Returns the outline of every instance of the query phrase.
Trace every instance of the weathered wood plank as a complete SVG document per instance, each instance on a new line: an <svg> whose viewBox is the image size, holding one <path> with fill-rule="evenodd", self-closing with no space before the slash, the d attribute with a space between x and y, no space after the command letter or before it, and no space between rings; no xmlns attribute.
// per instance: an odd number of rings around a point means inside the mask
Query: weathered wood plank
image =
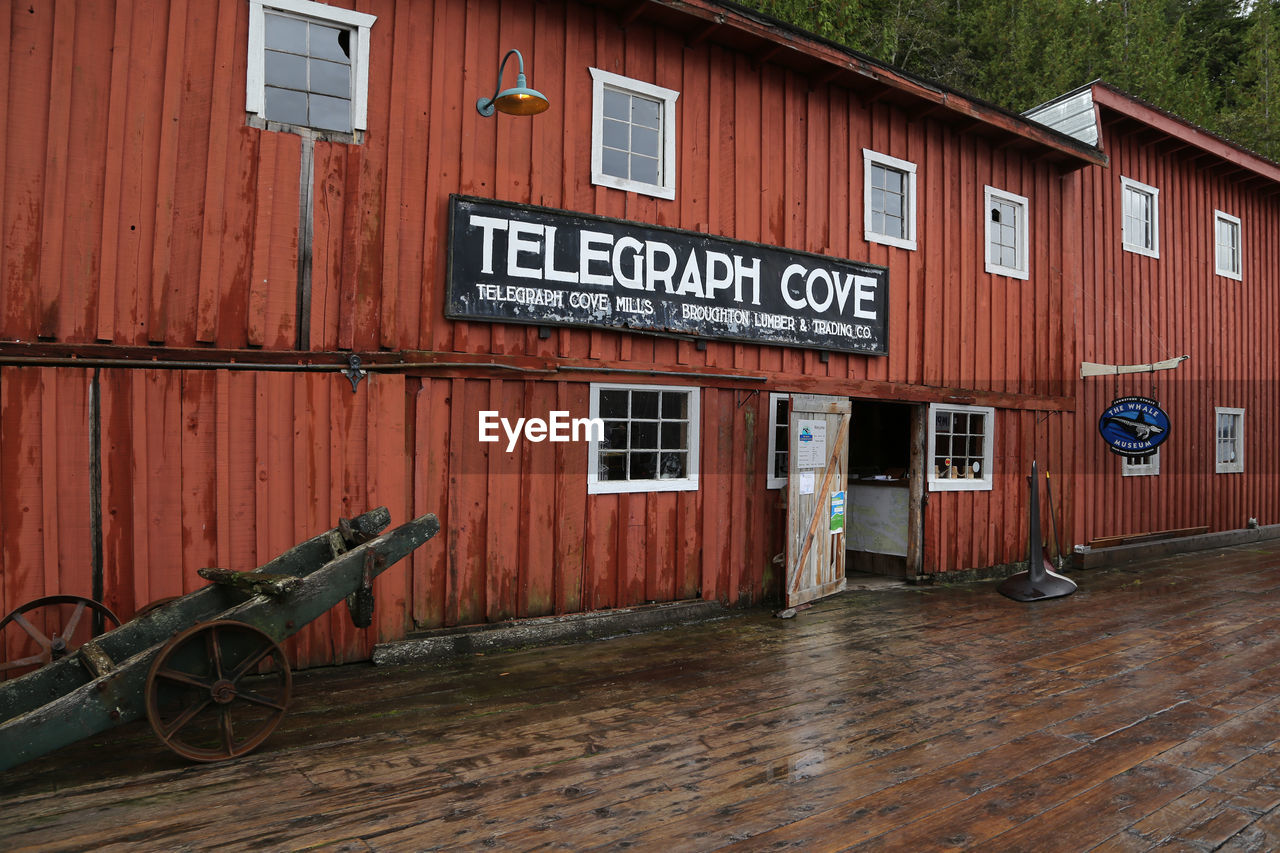
<svg viewBox="0 0 1280 853"><path fill-rule="evenodd" d="M1275 578L1278 545L1145 566L1140 586L1129 571L1088 573L1079 596L1030 612L995 595L989 586L851 594L822 603L785 622L754 611L723 622L581 646L476 656L424 667L345 667L298 674L294 709L263 751L230 764L191 769L160 753L144 726L131 725L87 744L95 759L87 768L78 749L63 750L0 777L0 833L18 850L92 844L108 849L146 842L180 848L213 836L231 847L531 849L773 847L893 849L1053 849L1061 839L1106 850L1267 849L1276 837L1280 774L1274 738L1280 699L1274 676L1280 645L1272 596L1251 594L1246 577ZM274 807L283 794L307 803L307 816Z"/></svg>

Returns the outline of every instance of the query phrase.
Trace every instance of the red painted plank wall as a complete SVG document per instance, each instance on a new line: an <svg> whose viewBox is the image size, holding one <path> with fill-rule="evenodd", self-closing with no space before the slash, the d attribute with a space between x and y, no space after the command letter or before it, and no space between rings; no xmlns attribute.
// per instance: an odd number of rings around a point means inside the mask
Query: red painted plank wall
<svg viewBox="0 0 1280 853"><path fill-rule="evenodd" d="M208 565L248 570L345 518L381 504L390 507L394 524L431 511L442 520L443 532L376 582L378 623L366 632L352 628L341 606L299 635L292 653L301 665L364 658L374 642L397 638L416 626L454 625L702 597L741 604L760 600L777 538L778 494L764 489L764 404L748 391L709 388L703 392L703 481L699 492L586 496L586 445L522 443L513 453L473 439L479 411L499 406L512 417L561 409L584 412L589 388L584 383L369 376L356 395L341 375L219 371L103 370L100 375L105 603L124 619L154 599L189 592L205 584L195 571ZM0 550L0 610L6 612L41 595L91 593L89 427L90 370L0 368L0 508L7 522Z"/></svg>
<svg viewBox="0 0 1280 853"><path fill-rule="evenodd" d="M454 625L701 597L746 605L775 590L772 557L780 548L780 495L764 489L767 398L742 390L707 388L703 393L701 485L697 492L587 496L585 445L521 443L512 454L474 440L479 410L500 407L510 417L586 409L589 386L583 383L371 376L356 395L340 375L222 371L103 370L101 387L104 574L107 604L126 618L148 601L197 589L200 566L250 569L337 521L376 505L389 505L395 522L434 511L445 529L404 565L379 579L378 628L356 632L341 607L300 636L295 653L301 664L364 658L373 642L398 637L413 627ZM88 370L7 368L0 371L0 497L7 524L0 559L0 610L55 592L90 593ZM1016 462L1034 456L1051 471L1059 457L1065 416L1009 412L998 416L997 488L969 496L968 506L935 493L927 514L928 565L939 570L1022 560L1024 472Z"/></svg>
<svg viewBox="0 0 1280 853"><path fill-rule="evenodd" d="M1274 342L1280 300L1272 283L1280 279L1280 206L1273 186L1263 181L1248 182L1248 173L1104 110L1103 139L1112 163L1110 169L1090 169L1074 176L1084 197L1081 226L1086 275L1078 337L1081 360L1123 364L1146 363L1186 354L1191 358L1173 371L1082 380L1077 441L1077 489L1093 496L1076 514L1075 540L1204 526L1216 531L1243 528L1252 517L1262 524L1280 523L1280 493L1276 492L1277 452L1272 426L1280 415L1280 362ZM1162 448L1159 477L1121 477L1119 458L1106 451L1096 431L1097 418L1113 398L1127 394L1153 396L1163 404L1171 419L1170 437ZM1159 189L1160 258L1150 258L1121 249L1121 175ZM1215 406L1245 408L1245 473L1215 473ZM1237 216L1242 222L1243 281L1215 275L1214 210Z"/></svg>
<svg viewBox="0 0 1280 853"><path fill-rule="evenodd" d="M313 350L409 349L578 357L731 367L845 381L863 379L1058 396L1070 339L1062 337L1062 243L1054 231L1062 203L1056 169L1028 155L900 110L709 45L686 47L683 37L637 22L623 30L611 13L577 3L486 0L429 4L381 0L356 4L374 14L368 131L364 145L316 144ZM4 128L3 293L0 334L4 339L289 349L295 336L298 137L246 127L243 103L247 2L118 2L11 6L4 64L10 83ZM444 213L452 191L698 230L887 265L891 271L891 356L877 359L834 353L827 364L804 350L713 342L705 350L614 332L564 331L545 341L528 327L455 323L443 319ZM591 65L679 90L678 198L665 202L589 184ZM863 146L919 164L921 250L910 252L864 242L861 216ZM982 272L982 187L988 183L1032 198L1033 280L1026 283ZM535 119L481 118L473 108L477 95L491 90L502 49L518 44L553 108Z"/></svg>
<svg viewBox="0 0 1280 853"><path fill-rule="evenodd" d="M334 524L374 506L387 505L396 524L408 519L413 494L406 460L408 379L388 374L369 378L358 395L337 375L212 371L102 370L100 378L105 603L123 619L154 599L186 593L206 584L195 572L206 565L249 570ZM6 612L43 594L91 594L90 487L88 405L91 370L0 367L0 507L5 519L0 555L0 609ZM366 658L374 642L401 636L409 628L410 568L388 570L374 585L379 604L375 627L358 632L340 607L299 635L294 653L301 664Z"/></svg>
<svg viewBox="0 0 1280 853"><path fill-rule="evenodd" d="M497 408L507 417L542 416L551 409L586 412L589 386L584 383L427 378L414 395L417 512L435 511L443 524L439 543L428 544L416 557L414 573L414 618L423 626L452 625L697 598L739 603L759 601L776 544L777 493L764 490L765 431L759 427L766 410L759 397L744 390L704 389L700 488L695 492L587 496L585 443L520 443L508 454L504 442L484 445L474 439L479 411Z"/></svg>
<svg viewBox="0 0 1280 853"><path fill-rule="evenodd" d="M997 410L994 437L994 481L992 491L929 493L925 514L924 573L932 573L1007 565L1027 561L1028 501L1031 463L1035 460L1040 477L1039 488L1041 540L1051 555L1069 551L1073 541L1070 525L1077 499L1070 476L1074 427L1070 413L1010 410ZM1050 490L1054 512L1050 512Z"/></svg>
<svg viewBox="0 0 1280 853"><path fill-rule="evenodd" d="M579 2L362 0L343 4L374 14L368 129L364 144L316 143L311 350L430 360L437 354L507 355L584 364L763 375L769 390L998 404L995 491L931 494L926 513L926 572L1024 560L1023 477L1033 455L1056 473L1077 443L1067 410L1080 339L1074 332L1078 258L1061 232L1065 201L1057 167L1017 143L897 107L646 23L643 16L623 29L612 12ZM771 556L782 548L777 493L764 489L766 398L709 376L703 384L702 479L697 493L587 496L583 446L526 446L511 456L475 441L479 409L542 416L553 407L585 415L589 386L581 382L494 379L459 369L376 375L354 395L338 375L108 369L101 374L108 603L130 609L189 587L202 564L249 568L367 504L390 503L395 518L435 510L446 527L380 599L378 632L353 632L342 613L304 635L294 652L302 663L349 659L412 625L437 626L694 597L753 603L776 589ZM144 347L161 359L174 348L207 350L210 362L236 360L245 351L286 354L296 341L299 137L246 127L243 101L248 8L244 0L13 4L0 18L0 98L0 341ZM545 340L531 327L450 322L443 317L447 197L456 192L690 229L886 265L890 270L890 354L882 358L713 341L706 345L609 331L559 329ZM47 429L85 399L86 371L7 367L0 375L4 400L0 502L25 519L17 537L4 536L3 608L38 590L82 591L84 562L62 530L87 524L86 436ZM590 185L590 71L592 65L678 90L678 197L668 202ZM916 162L921 197L918 252L867 244L862 234L862 147ZM983 186L989 184L1031 199L1031 281L1016 281L983 271ZM523 50L531 83L551 98L552 110L532 119L479 117L475 99L492 92L499 58L509 46ZM1058 508L1069 519L1074 499L1064 488Z"/></svg>

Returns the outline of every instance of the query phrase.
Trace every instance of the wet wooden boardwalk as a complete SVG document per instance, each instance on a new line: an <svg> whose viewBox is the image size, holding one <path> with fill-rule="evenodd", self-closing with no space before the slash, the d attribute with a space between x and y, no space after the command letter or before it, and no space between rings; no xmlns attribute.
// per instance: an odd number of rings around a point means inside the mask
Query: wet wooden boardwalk
<svg viewBox="0 0 1280 853"><path fill-rule="evenodd" d="M414 851L436 849L832 850L1135 851L1274 850L1280 848L1280 543L1179 557L1120 571L1080 573L1081 590L1071 598L1025 606L1001 598L990 585L851 593L820 604L789 621L754 612L716 623L571 647L491 655L418 668L355 666L299 674L290 716L259 753L225 765L189 766L160 749L143 722L12 770L0 782L0 850L300 849Z"/></svg>

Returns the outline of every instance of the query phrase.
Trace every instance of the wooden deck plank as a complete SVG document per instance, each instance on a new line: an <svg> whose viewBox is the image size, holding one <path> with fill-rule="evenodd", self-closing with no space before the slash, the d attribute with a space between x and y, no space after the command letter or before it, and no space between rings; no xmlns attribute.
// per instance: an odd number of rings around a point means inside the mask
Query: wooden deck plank
<svg viewBox="0 0 1280 853"><path fill-rule="evenodd" d="M1017 850L1059 850L1068 838L1072 849L1086 850L1106 840L1137 817L1143 816L1196 785L1203 777L1198 774L1165 765L1147 763L1130 769L1104 780L1079 796L1020 824L1017 828L994 837L990 842L992 849Z"/></svg>
<svg viewBox="0 0 1280 853"><path fill-rule="evenodd" d="M1274 610L1280 586L1280 544L1261 544L1080 576L1081 591L1067 599L1020 606L997 595L991 585L850 593L820 603L787 621L754 610L727 620L597 643L460 658L419 666L347 666L296 674L294 707L272 739L254 755L224 764L192 767L162 750L145 724L133 724L11 770L0 781L0 834L7 849L124 849L199 847L215 836L226 849L759 849L797 845L815 849L1065 849L1139 850L1270 849L1280 837L1280 622Z"/></svg>

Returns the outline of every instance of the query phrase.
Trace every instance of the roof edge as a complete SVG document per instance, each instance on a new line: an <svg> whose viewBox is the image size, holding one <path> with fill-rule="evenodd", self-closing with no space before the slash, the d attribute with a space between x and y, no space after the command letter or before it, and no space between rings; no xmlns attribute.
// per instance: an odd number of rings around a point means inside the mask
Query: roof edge
<svg viewBox="0 0 1280 853"><path fill-rule="evenodd" d="M1197 148L1224 161L1240 165L1273 182L1280 183L1280 165L1228 139L1192 123L1099 79L1091 84L1095 104L1125 115Z"/></svg>
<svg viewBox="0 0 1280 853"><path fill-rule="evenodd" d="M1107 165L1108 159L1100 149L1008 109L917 76L827 39L728 0L643 0L648 3L705 21L709 26L725 26L786 48L793 49L833 68L834 74L849 73L899 91L934 106L1055 151L1078 168L1087 165Z"/></svg>

